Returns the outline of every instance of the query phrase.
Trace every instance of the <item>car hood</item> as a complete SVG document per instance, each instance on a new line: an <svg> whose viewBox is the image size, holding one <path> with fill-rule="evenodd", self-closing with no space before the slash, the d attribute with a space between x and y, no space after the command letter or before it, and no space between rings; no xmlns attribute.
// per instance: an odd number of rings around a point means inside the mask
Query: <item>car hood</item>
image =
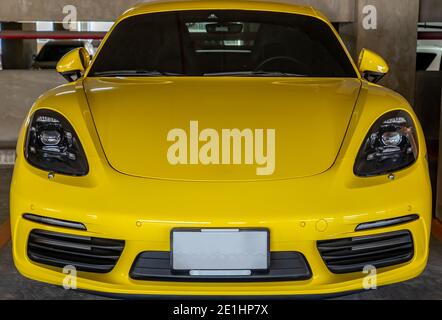
<svg viewBox="0 0 442 320"><path fill-rule="evenodd" d="M358 97L361 81L357 79L318 79L244 78L238 77L198 78L133 77L129 78L85 78L84 87L96 128L108 161L115 170L128 175L149 178L197 181L254 181L305 177L319 174L329 169L334 163L341 146Z"/></svg>

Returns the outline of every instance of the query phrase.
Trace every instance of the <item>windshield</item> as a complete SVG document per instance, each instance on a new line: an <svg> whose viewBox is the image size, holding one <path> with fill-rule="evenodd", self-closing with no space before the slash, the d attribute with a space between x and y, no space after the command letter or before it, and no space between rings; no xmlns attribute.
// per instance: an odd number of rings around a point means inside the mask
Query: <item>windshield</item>
<svg viewBox="0 0 442 320"><path fill-rule="evenodd" d="M238 10L205 10L201 11L184 11L146 14L130 17L120 22L112 32L104 45L91 69L89 76L267 76L338 77L357 77L354 68L339 41L329 26L318 18L293 14Z"/></svg>
<svg viewBox="0 0 442 320"><path fill-rule="evenodd" d="M38 61L58 61L66 54L72 50L82 46L83 45L79 43L78 45L54 44L47 45L42 48L39 54L36 59Z"/></svg>

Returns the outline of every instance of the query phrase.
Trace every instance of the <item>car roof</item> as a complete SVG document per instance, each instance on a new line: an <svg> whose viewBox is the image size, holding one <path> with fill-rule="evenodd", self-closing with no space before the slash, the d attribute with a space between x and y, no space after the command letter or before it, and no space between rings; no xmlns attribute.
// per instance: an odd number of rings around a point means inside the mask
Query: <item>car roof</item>
<svg viewBox="0 0 442 320"><path fill-rule="evenodd" d="M139 4L125 12L119 20L121 20L127 17L141 14L157 12L179 11L188 10L232 10L236 9L241 10L271 11L305 15L316 17L322 20L329 22L325 16L317 10L309 6L302 6L294 4L289 0L274 0L270 1L264 0L151 0Z"/></svg>

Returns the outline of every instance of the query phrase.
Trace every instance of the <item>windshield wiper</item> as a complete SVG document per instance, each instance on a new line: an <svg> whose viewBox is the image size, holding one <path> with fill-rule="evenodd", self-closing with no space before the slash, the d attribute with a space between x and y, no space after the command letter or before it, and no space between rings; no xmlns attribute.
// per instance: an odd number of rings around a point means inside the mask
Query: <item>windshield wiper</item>
<svg viewBox="0 0 442 320"><path fill-rule="evenodd" d="M145 76L149 77L172 76L183 76L183 74L167 72L163 72L154 70L115 70L113 71L94 72L91 76L102 77L124 77ZM236 71L232 72L226 72L206 73L202 75L210 77L225 76L241 76L246 77L250 76L263 77L306 77L307 75L293 73L274 71Z"/></svg>
<svg viewBox="0 0 442 320"><path fill-rule="evenodd" d="M203 75L205 76L215 76L213 77L220 76L257 76L278 77L307 77L307 75L301 74L292 73L275 71L263 71L257 70L259 71L239 71L229 72L207 73Z"/></svg>
<svg viewBox="0 0 442 320"><path fill-rule="evenodd" d="M154 70L148 71L150 70L116 70L114 71L110 71L96 72L92 74L92 76L107 77L129 76L178 76L182 74L166 72L162 72Z"/></svg>

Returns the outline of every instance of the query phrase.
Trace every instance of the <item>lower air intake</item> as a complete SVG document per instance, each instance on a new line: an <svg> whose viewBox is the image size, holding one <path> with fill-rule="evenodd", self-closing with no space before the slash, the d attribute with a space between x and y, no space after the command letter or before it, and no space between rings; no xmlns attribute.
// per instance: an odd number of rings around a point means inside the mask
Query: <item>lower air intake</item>
<svg viewBox="0 0 442 320"><path fill-rule="evenodd" d="M28 241L28 256L32 261L43 264L62 268L68 265L74 266L77 270L98 273L108 273L114 268L123 250L125 241L88 237L38 230L33 230L30 234Z"/></svg>
<svg viewBox="0 0 442 320"><path fill-rule="evenodd" d="M337 274L356 272L362 271L366 265L371 265L378 268L401 264L409 261L413 258L414 250L412 236L409 231L400 231L396 232L386 233L369 236L357 237L317 242L317 246L322 258L330 271Z"/></svg>
<svg viewBox="0 0 442 320"><path fill-rule="evenodd" d="M276 281L298 281L311 279L312 275L309 266L305 258L301 253L295 252L271 252L270 257L270 269L265 271L254 271L251 275L243 276L226 276L190 275L190 271L173 271L171 268L171 252L161 251L142 252L137 258L130 273L132 279L140 280L161 281L180 281L211 282L227 281L234 282L244 282L251 281L255 282Z"/></svg>

